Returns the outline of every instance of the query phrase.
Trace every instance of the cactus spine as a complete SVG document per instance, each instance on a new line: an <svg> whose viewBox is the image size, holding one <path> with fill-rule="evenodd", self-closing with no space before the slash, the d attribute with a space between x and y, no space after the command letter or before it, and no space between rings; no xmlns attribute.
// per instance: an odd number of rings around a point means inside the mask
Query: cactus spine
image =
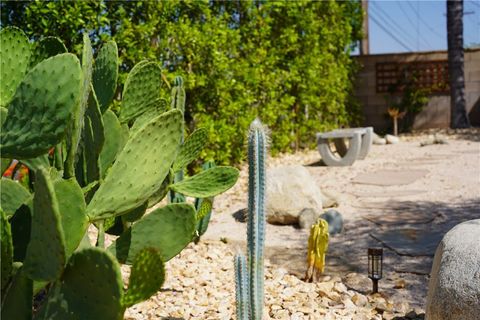
<svg viewBox="0 0 480 320"><path fill-rule="evenodd" d="M248 304L250 319L257 320L261 320L263 315L264 287L264 252L265 230L265 165L267 142L266 130L259 120L255 120L251 125L248 140L249 180L248 195L247 249L248 261L248 279L241 277L241 263L236 263L236 267L237 283L241 283L247 279L249 283L248 300ZM243 260L242 255L237 255L235 259L239 261ZM243 298L245 292L237 293L237 297ZM246 301L237 301L237 306L244 304ZM244 288L241 284L239 287Z"/></svg>

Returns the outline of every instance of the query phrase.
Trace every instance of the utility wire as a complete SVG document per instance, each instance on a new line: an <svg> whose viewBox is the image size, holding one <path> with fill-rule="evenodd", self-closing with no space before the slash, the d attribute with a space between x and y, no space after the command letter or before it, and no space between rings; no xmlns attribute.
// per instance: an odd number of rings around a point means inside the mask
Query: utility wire
<svg viewBox="0 0 480 320"><path fill-rule="evenodd" d="M415 25L415 24L406 11L403 6L401 2L397 2L397 4L408 20L411 24L412 26ZM428 46L429 49L433 49L433 47L426 38L425 39L421 33L417 33L417 37L420 37L424 43Z"/></svg>
<svg viewBox="0 0 480 320"><path fill-rule="evenodd" d="M377 19L378 20L382 23L384 27L388 29L394 33L398 39L402 40L402 42L408 44L412 41L413 37L411 37L407 36L404 32L398 30L398 28L390 22L388 18L386 18L378 11L373 6L369 8L370 13L375 15Z"/></svg>
<svg viewBox="0 0 480 320"><path fill-rule="evenodd" d="M403 47L408 51L414 51L410 48L393 34L378 21L371 13L372 12L369 12L369 16L376 25L380 28L386 33L399 44Z"/></svg>
<svg viewBox="0 0 480 320"><path fill-rule="evenodd" d="M432 28L422 19L421 18L417 10L412 6L411 2L407 1L407 3L412 10L416 15L418 20L422 22L431 32L440 38L444 40L446 39L445 35L442 35L437 32L437 31Z"/></svg>

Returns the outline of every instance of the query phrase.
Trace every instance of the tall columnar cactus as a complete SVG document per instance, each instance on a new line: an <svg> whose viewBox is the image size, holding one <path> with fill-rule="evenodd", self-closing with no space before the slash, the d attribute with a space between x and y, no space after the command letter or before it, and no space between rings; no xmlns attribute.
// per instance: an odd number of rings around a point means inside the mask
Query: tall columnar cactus
<svg viewBox="0 0 480 320"><path fill-rule="evenodd" d="M317 281L319 276L324 272L325 262L325 257L328 247L329 236L328 229L328 222L320 218L317 223L311 226L310 235L308 240L307 263L307 269L305 279L307 282Z"/></svg>
<svg viewBox="0 0 480 320"><path fill-rule="evenodd" d="M184 198L188 196L210 198L229 189L238 179L238 170L230 167L214 167L176 183L173 174L182 170L199 155L206 142L206 130L196 130L182 145L184 124L181 89L178 94L174 110L165 111L166 103L160 102L160 67L154 62L140 62L130 73L126 85L120 120L109 108L116 88L118 56L115 42L110 42L98 53L96 64L88 37L84 37L82 67L74 54L64 53L64 45L57 39L48 39L32 47L39 52L32 54L30 45L12 48L29 42L21 30L6 28L0 32L2 70L5 62L16 64L10 53L23 56L17 58L19 66L9 65L7 70L19 70L10 81L0 83L0 106L2 125L0 136L0 148L2 168L7 168L13 157L29 168L28 177L33 183L24 188L13 179L2 178L0 182L1 244L2 251L1 268L1 319L32 319L32 300L41 302L34 319L122 319L125 309L148 298L160 288L164 280L164 263L175 256L194 239L196 227L208 206L204 205L198 210L190 203L169 204L145 215L148 206L158 204L171 189ZM133 264L128 289L124 289L119 263ZM97 248L92 248L87 231L91 223L98 228ZM118 239L105 249L105 233L117 226ZM22 70L30 57L30 69Z"/></svg>
<svg viewBox="0 0 480 320"><path fill-rule="evenodd" d="M245 296L244 281L248 281L248 301L237 301L237 307L243 308L236 311L240 319L244 319L245 315L243 309L245 304L248 305L249 315L249 319L256 320L261 320L263 315L264 293L264 252L265 230L265 183L266 177L265 166L265 162L267 155L267 137L266 130L259 120L255 120L251 125L248 140L248 155L249 169L248 202L247 237L248 277L243 277L242 262L245 258L240 255L235 256L236 263L235 263L238 288L244 292L237 293L237 298L243 299Z"/></svg>

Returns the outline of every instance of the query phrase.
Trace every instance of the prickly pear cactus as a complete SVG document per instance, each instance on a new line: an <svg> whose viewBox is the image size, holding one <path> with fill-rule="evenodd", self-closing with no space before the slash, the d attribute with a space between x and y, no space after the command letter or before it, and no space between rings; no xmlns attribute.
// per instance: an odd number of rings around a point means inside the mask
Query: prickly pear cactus
<svg viewBox="0 0 480 320"><path fill-rule="evenodd" d="M324 272L325 262L325 256L328 249L329 234L328 231L328 222L320 218L317 223L311 226L310 235L308 240L307 263L307 270L305 280L309 282L317 281L319 276Z"/></svg>
<svg viewBox="0 0 480 320"><path fill-rule="evenodd" d="M1 179L2 247L2 319L21 319L121 319L126 308L147 299L160 288L165 278L164 263L175 256L194 239L198 223L209 216L212 205L212 196L227 190L237 181L238 170L228 167L213 168L174 184L175 173L183 172L186 166L197 158L206 141L206 130L197 130L183 144L185 93L179 89L174 93L174 110L166 111L168 103L159 97L161 74L159 66L152 62L141 62L132 70L125 85L120 122L114 112L108 109L115 92L118 73L118 57L116 44L110 41L99 52L95 63L89 37L85 35L82 63L72 54L65 53L64 43L55 38L46 38L35 44L31 55L28 39L17 29L0 30L0 55L3 73L4 61L13 61L9 55L25 51L23 56L18 58L17 72L10 75L16 81L2 83L0 102L9 108L0 107L2 125L0 146L2 174L14 159L19 159L21 165L29 168L24 186L11 179ZM160 202L170 190L203 197L196 208L185 202L185 195L178 193L182 202L158 208L146 215L147 208ZM133 264L128 289L124 290L119 263ZM98 228L97 247L93 247L87 231L91 223ZM106 231L119 235L109 248L104 249ZM32 309L32 300L41 305ZM31 70L21 68L29 63ZM183 88L179 78L176 85Z"/></svg>

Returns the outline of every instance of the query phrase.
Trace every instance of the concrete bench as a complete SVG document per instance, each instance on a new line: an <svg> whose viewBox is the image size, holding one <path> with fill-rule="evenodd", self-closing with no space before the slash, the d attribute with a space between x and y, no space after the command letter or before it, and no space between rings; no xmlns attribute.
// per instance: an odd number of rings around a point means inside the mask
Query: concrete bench
<svg viewBox="0 0 480 320"><path fill-rule="evenodd" d="M364 159L367 155L371 146L373 138L373 127L367 127L363 128L336 129L332 131L316 134L318 149L324 163L328 166L350 166L358 159ZM338 156L333 153L330 147L330 140L333 140ZM345 139L349 139L349 143L348 148L345 142Z"/></svg>

